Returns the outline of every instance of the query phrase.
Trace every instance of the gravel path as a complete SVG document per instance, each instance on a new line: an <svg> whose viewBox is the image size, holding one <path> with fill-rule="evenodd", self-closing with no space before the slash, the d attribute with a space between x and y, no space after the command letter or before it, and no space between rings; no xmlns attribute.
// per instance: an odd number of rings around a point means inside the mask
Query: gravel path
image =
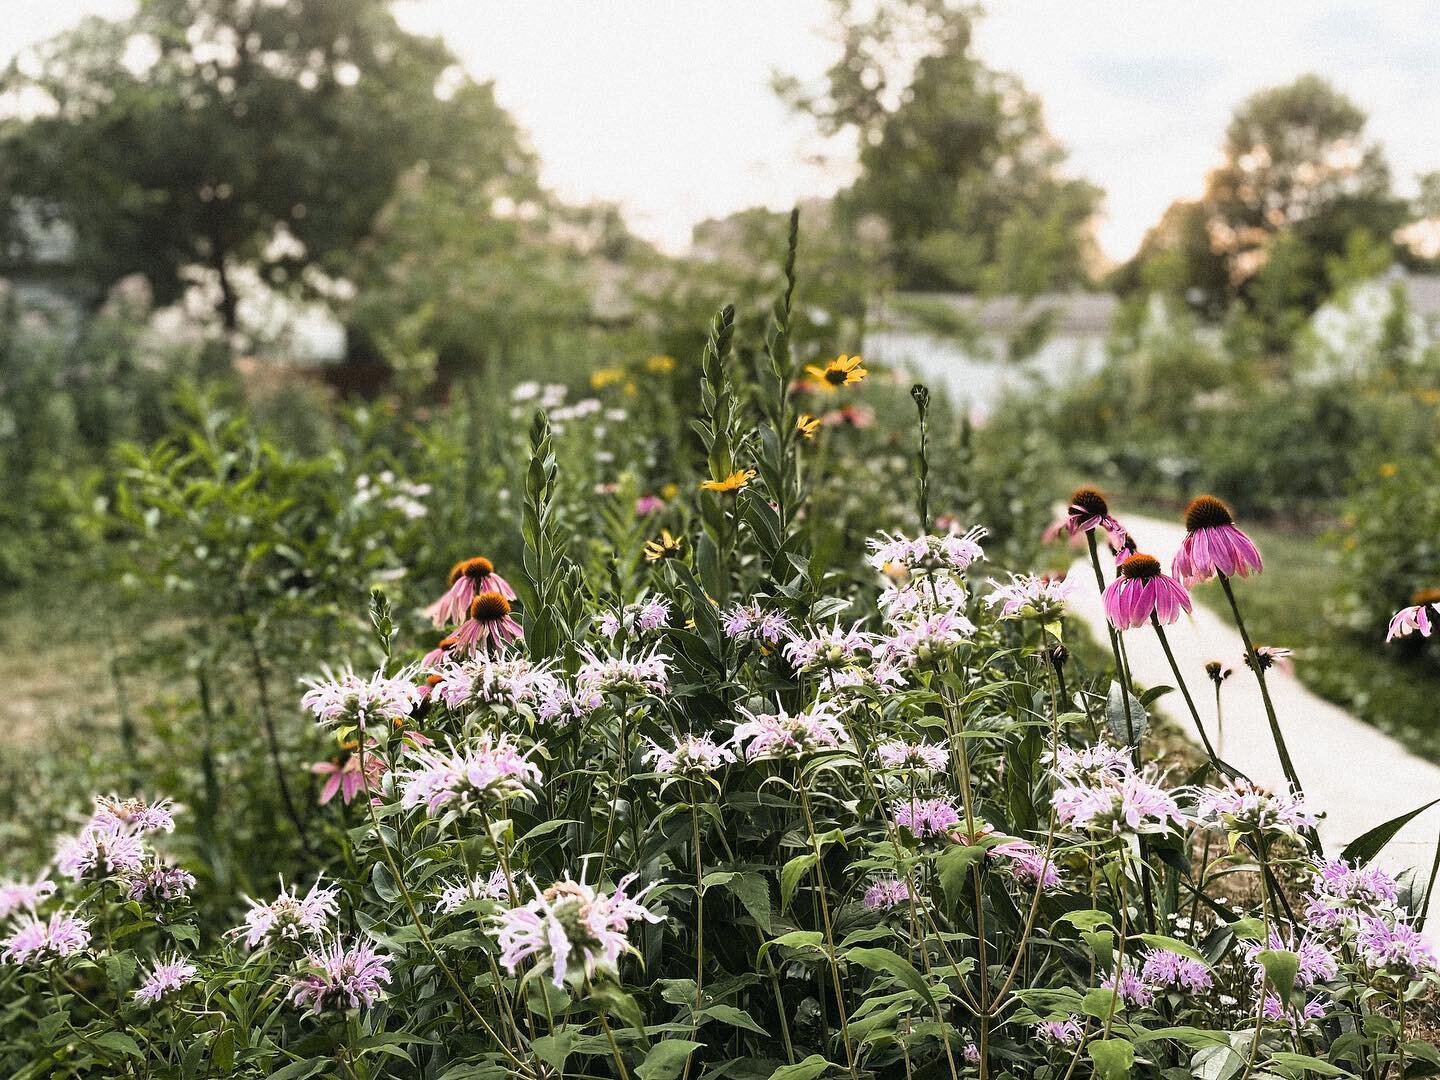
<svg viewBox="0 0 1440 1080"><path fill-rule="evenodd" d="M1273 668L1267 673L1272 699L1298 775L1311 802L1327 811L1318 829L1327 855L1337 855L1344 845L1374 827L1440 796L1440 767L1413 756L1392 739L1307 690L1296 678ZM1244 647L1231 620L1196 602L1194 613L1167 630L1167 637L1219 755L1259 783L1276 789L1285 783L1256 681L1243 663ZM1392 874L1414 866L1422 887L1434 857L1440 825L1440 805L1409 822L1375 860ZM1155 634L1148 629L1127 631L1125 644L1136 681L1143 685L1174 684L1175 680ZM1126 514L1125 521L1143 551L1157 556L1167 568L1185 533L1182 525ZM1088 558L1076 562L1069 573L1088 587L1076 588L1070 605L1102 642L1106 638L1105 620ZM1220 660L1235 670L1222 689L1224 721L1223 740L1215 728L1213 685L1203 670L1209 660ZM1195 743L1199 741L1181 695L1176 691L1156 703ZM1243 615L1245 581L1234 583ZM1430 936L1435 937L1440 921L1432 918ZM1257 645L1286 643L1260 640Z"/></svg>

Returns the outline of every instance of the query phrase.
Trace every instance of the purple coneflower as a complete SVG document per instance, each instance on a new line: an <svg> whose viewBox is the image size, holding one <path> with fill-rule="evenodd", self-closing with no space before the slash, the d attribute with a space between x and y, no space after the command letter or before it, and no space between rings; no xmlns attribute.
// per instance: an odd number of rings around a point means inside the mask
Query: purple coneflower
<svg viewBox="0 0 1440 1080"><path fill-rule="evenodd" d="M500 962L513 974L524 959L533 958L537 971L549 970L555 987L564 988L566 977L578 968L588 979L598 971L614 972L619 958L628 946L627 935L631 923L640 920L657 923L663 920L639 902L650 887L631 897L625 891L636 878L632 873L619 880L612 894L601 894L586 883L565 879L542 891L537 888L534 900L500 913L496 935L501 951Z"/></svg>
<svg viewBox="0 0 1440 1080"><path fill-rule="evenodd" d="M1084 486L1073 491L1066 514L1047 532L1047 537L1063 531L1074 537L1100 529L1106 532L1110 547L1118 552L1126 548L1128 535L1123 526L1110 514L1107 501L1102 493L1094 487Z"/></svg>
<svg viewBox="0 0 1440 1080"><path fill-rule="evenodd" d="M1246 577L1252 572L1259 573L1263 568L1262 557L1252 540L1236 526L1229 508L1221 501L1205 494L1192 500L1185 514L1186 535L1172 563L1172 573L1188 586L1211 579L1219 573L1229 577Z"/></svg>
<svg viewBox="0 0 1440 1080"><path fill-rule="evenodd" d="M348 806L361 791L369 791L378 786L380 779L388 769L386 761L372 750L376 741L367 737L369 744L363 756L358 752L359 740L347 740L344 748L348 751L342 758L332 761L312 763L309 768L312 773L327 777L319 796L319 805L327 805L337 794L341 794L343 803Z"/></svg>
<svg viewBox="0 0 1440 1080"><path fill-rule="evenodd" d="M370 1007L384 995L384 988L391 980L388 958L374 950L363 938L348 945L340 938L327 946L307 954L306 962L311 970L295 979L287 998L290 1004L317 1015L326 1010L342 1011Z"/></svg>
<svg viewBox="0 0 1440 1080"><path fill-rule="evenodd" d="M9 937L2 941L3 951L0 955L7 962L18 964L68 957L84 950L90 943L88 921L62 910L54 912L47 921L31 915L22 919Z"/></svg>
<svg viewBox="0 0 1440 1080"><path fill-rule="evenodd" d="M135 1000L140 1004L151 1005L181 988L195 978L197 967L173 953L169 960L156 960L138 988L134 993Z"/></svg>
<svg viewBox="0 0 1440 1080"><path fill-rule="evenodd" d="M505 579L495 572L493 564L489 559L478 557L459 562L450 570L448 591L424 612L431 619L437 628L459 623L468 615L474 598L485 592L494 592L512 602L516 597L515 590Z"/></svg>
<svg viewBox="0 0 1440 1080"><path fill-rule="evenodd" d="M409 767L396 778L401 791L401 805L406 808L423 806L428 817L436 817L449 810L465 812L478 807L498 804L512 798L534 798L530 788L541 784L542 774L506 733L497 737L486 730L462 748L450 745L447 752L429 749L415 751L408 757Z"/></svg>
<svg viewBox="0 0 1440 1080"><path fill-rule="evenodd" d="M250 907L243 924L229 931L227 936L243 936L246 947L250 949L283 941L298 941L308 937L321 937L327 932L329 922L338 912L338 887L325 887L318 880L302 898L292 884L287 890L282 879L280 892L274 901L262 902L249 897L245 898Z"/></svg>
<svg viewBox="0 0 1440 1080"><path fill-rule="evenodd" d="M1429 637L1432 631L1431 617L1428 609L1432 607L1440 614L1440 605L1422 603L1400 609L1391 619L1385 639L1387 643L1399 637L1404 637L1417 631L1422 637Z"/></svg>
<svg viewBox="0 0 1440 1080"><path fill-rule="evenodd" d="M497 652L511 642L524 639L523 627L512 617L510 600L499 591L487 590L476 595L469 606L467 619L455 633L454 653L460 656L468 656L487 648L492 642Z"/></svg>
<svg viewBox="0 0 1440 1080"><path fill-rule="evenodd" d="M1117 629L1130 629L1144 626L1153 616L1162 624L1172 624L1177 620L1182 609L1187 612L1192 610L1191 598L1183 586L1173 578L1164 574L1158 560L1146 554L1133 554L1120 564L1116 578L1104 591L1103 602L1107 617Z"/></svg>

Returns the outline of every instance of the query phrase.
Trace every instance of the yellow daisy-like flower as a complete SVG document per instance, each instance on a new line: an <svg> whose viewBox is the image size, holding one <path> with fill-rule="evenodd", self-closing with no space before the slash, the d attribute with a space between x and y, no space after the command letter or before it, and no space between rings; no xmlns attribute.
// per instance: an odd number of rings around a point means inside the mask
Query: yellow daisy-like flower
<svg viewBox="0 0 1440 1080"><path fill-rule="evenodd" d="M672 372L676 366L676 362L673 357L666 355L655 355L645 359L644 366L647 371L653 374L664 374Z"/></svg>
<svg viewBox="0 0 1440 1080"><path fill-rule="evenodd" d="M1386 462L1381 464L1378 471L1380 476L1386 479L1393 478L1398 472L1398 465L1393 462Z"/></svg>
<svg viewBox="0 0 1440 1080"><path fill-rule="evenodd" d="M745 486L755 477L756 473L754 469L744 469L735 471L722 480L707 480L700 483L700 489L722 493L735 491Z"/></svg>
<svg viewBox="0 0 1440 1080"><path fill-rule="evenodd" d="M644 546L644 555L647 561L655 562L678 555L683 546L683 538L676 537L666 527L657 538L646 542Z"/></svg>
<svg viewBox="0 0 1440 1080"><path fill-rule="evenodd" d="M624 381L628 377L622 367L607 367L594 370L590 376L590 383L593 388L598 390Z"/></svg>
<svg viewBox="0 0 1440 1080"><path fill-rule="evenodd" d="M668 482L660 488L660 495L668 501L673 499L679 494L680 490L679 485L673 482Z"/></svg>
<svg viewBox="0 0 1440 1080"><path fill-rule="evenodd" d="M818 386L828 390L834 390L861 382L869 373L863 366L863 359L859 356L842 355L822 367L815 365L807 365L806 372L811 375Z"/></svg>
<svg viewBox="0 0 1440 1080"><path fill-rule="evenodd" d="M803 438L813 439L821 424L821 419L809 414L801 414L797 420L796 429Z"/></svg>

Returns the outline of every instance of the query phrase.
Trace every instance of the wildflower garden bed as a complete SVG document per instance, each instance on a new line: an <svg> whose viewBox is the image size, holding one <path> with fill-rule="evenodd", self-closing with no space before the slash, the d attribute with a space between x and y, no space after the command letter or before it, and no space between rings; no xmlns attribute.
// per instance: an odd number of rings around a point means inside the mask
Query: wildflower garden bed
<svg viewBox="0 0 1440 1080"><path fill-rule="evenodd" d="M892 437L888 494L863 509L827 460L818 413L868 385L858 357L805 365L790 352L788 290L742 365L731 311L717 316L703 357L694 427L702 448L700 472L642 515L633 490L598 544L564 493L555 409L534 414L509 510L482 475L469 491L515 534L494 537L472 520L456 535L488 543L431 586L425 630L414 585L374 589L351 667L314 672L303 690L279 680L296 596L322 596L295 624L347 626L342 571L368 560L378 581L397 581L368 518L290 520L298 500L265 505L282 539L260 544L225 500L258 499L277 474L198 499L184 471L210 451L133 461L134 520L149 528L144 498L210 539L165 552L174 560L223 558L220 574L165 572L206 616L185 624L198 700L194 733L163 744L175 759L94 805L0 894L0 1066L11 1076L578 1078L1181 1077L1424 1076L1440 1067L1420 1028L1440 977L1422 927L1434 879L1394 880L1366 865L1387 838L1383 828L1338 853L1317 850L1314 806L1300 788L1266 793L1212 757L1159 755L1146 710L1163 688L1132 694L1123 657L1128 635L1158 633L1192 602L1186 585L1215 578L1245 606L1256 568L1252 545L1219 503L1201 503L1176 568L1136 552L1099 491L1077 492L1058 528L1087 543L1097 580L1052 581L1007 560L1017 521L957 522L965 464L952 443L931 437L929 394L916 387L917 425ZM1114 630L1097 665L1067 647L1066 596L1100 586ZM246 876L244 901L220 851L246 842L291 870L284 882ZM227 685L207 680L205 640L254 687L226 711ZM385 535L442 527L410 516L393 476ZM278 563L233 599L224 575ZM199 775L180 806L157 792L167 778ZM303 785L302 737L329 746ZM654 456L619 429L599 450ZM1204 672L1176 670L1176 692L1189 701ZM220 778L233 776L263 794L240 802ZM243 454L214 454L222 478ZM283 473L301 491L315 475Z"/></svg>

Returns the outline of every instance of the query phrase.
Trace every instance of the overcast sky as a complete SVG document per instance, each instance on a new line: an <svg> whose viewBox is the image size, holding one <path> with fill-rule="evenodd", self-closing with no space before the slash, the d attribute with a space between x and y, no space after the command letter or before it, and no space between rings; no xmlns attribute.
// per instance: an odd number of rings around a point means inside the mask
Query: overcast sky
<svg viewBox="0 0 1440 1080"><path fill-rule="evenodd" d="M768 88L772 70L813 77L824 71L835 51L825 34L825 0L436 0L398 0L396 11L408 29L443 35L476 77L495 80L499 99L529 132L549 185L568 200L617 200L635 230L673 250L683 250L694 222L760 203L781 209L808 195L829 193L852 177L852 147L820 142L802 119L789 116ZM1384 141L1401 192L1412 191L1414 173L1440 168L1440 0L1209 0L993 0L978 33L979 52L994 66L1017 72L1044 100L1051 128L1071 150L1070 169L1101 185L1107 195L1099 236L1107 255L1123 259L1172 199L1198 193L1234 104L1253 90L1314 70L1330 78L1370 113L1372 135ZM58 31L85 14L123 14L132 0L0 0L5 18L0 57Z"/></svg>

